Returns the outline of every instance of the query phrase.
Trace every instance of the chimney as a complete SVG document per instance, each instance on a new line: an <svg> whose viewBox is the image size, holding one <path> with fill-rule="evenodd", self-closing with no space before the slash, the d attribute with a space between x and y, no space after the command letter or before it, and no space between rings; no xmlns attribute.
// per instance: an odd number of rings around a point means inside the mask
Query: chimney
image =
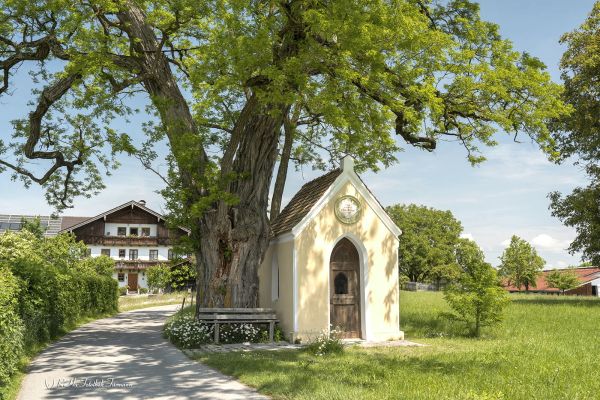
<svg viewBox="0 0 600 400"><path fill-rule="evenodd" d="M138 204L139 202L142 206L146 206L146 201L144 200L139 200Z"/></svg>
<svg viewBox="0 0 600 400"><path fill-rule="evenodd" d="M342 170L345 172L353 172L354 170L354 159L349 154L342 159Z"/></svg>

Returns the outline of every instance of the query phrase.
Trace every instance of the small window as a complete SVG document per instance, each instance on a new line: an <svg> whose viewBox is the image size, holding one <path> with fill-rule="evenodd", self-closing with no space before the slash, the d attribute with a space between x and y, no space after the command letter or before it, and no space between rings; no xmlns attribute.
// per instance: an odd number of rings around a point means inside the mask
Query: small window
<svg viewBox="0 0 600 400"><path fill-rule="evenodd" d="M135 236L139 235L138 234L138 229L137 227L135 228L130 228L130 235Z"/></svg>
<svg viewBox="0 0 600 400"><path fill-rule="evenodd" d="M110 249L101 249L101 255L102 255L110 257L111 256L111 252Z"/></svg>
<svg viewBox="0 0 600 400"><path fill-rule="evenodd" d="M137 260L138 258L138 250L136 249L130 249L129 252L129 259L132 260Z"/></svg>
<svg viewBox="0 0 600 400"><path fill-rule="evenodd" d="M126 236L126 227L118 227L117 230L117 235L120 236Z"/></svg>
<svg viewBox="0 0 600 400"><path fill-rule="evenodd" d="M149 260L158 260L158 250L149 250Z"/></svg>
<svg viewBox="0 0 600 400"><path fill-rule="evenodd" d="M347 277L345 273L340 272L336 276L334 280L334 286L335 294L348 294L348 281Z"/></svg>
<svg viewBox="0 0 600 400"><path fill-rule="evenodd" d="M126 256L126 250L124 249L120 249L118 250L119 258L125 258Z"/></svg>
<svg viewBox="0 0 600 400"><path fill-rule="evenodd" d="M118 273L118 281L120 282L124 282L125 278L125 274L123 273Z"/></svg>
<svg viewBox="0 0 600 400"><path fill-rule="evenodd" d="M168 260L173 260L174 258L174 253L172 249L169 249L168 252Z"/></svg>
<svg viewBox="0 0 600 400"><path fill-rule="evenodd" d="M141 228L141 236L149 237L150 235L150 228L148 227L143 227L145 228Z"/></svg>
<svg viewBox="0 0 600 400"><path fill-rule="evenodd" d="M92 248L86 248L85 251L84 256L87 257L91 257L92 250L90 249Z"/></svg>

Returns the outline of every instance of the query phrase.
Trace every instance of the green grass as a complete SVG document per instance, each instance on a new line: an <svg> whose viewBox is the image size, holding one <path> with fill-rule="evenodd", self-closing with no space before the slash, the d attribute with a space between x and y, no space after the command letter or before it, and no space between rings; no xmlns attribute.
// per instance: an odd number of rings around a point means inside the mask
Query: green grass
<svg viewBox="0 0 600 400"><path fill-rule="evenodd" d="M176 292L172 293L169 293L157 295L135 295L119 296L119 310L120 312L163 305L178 304L182 304L183 298L186 297L186 304L190 304L191 296L188 292Z"/></svg>
<svg viewBox="0 0 600 400"><path fill-rule="evenodd" d="M600 299L516 295L508 309L504 323L494 329L485 329L480 339L462 337L463 327L439 318L439 313L448 310L440 293L420 292L401 292L401 327L406 332L406 338L429 346L416 348L348 349L343 355L318 357L302 351L289 351L216 354L201 356L200 360L277 399L565 399L598 399L600 394Z"/></svg>

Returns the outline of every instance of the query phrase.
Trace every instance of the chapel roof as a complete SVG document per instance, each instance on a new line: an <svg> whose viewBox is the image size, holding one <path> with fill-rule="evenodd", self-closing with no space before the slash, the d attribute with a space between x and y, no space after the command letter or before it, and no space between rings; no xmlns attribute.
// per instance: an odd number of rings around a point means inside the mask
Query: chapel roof
<svg viewBox="0 0 600 400"><path fill-rule="evenodd" d="M338 168L304 184L291 200L271 224L272 234L274 237L292 230L309 212L334 182L342 172L342 169Z"/></svg>

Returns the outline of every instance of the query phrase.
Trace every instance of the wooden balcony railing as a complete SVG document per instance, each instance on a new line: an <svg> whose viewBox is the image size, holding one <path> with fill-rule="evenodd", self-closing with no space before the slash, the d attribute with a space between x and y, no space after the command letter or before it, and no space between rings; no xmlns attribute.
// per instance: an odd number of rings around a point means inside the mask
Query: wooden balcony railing
<svg viewBox="0 0 600 400"><path fill-rule="evenodd" d="M172 240L167 237L157 237L135 236L115 236L83 235L77 238L89 245L123 246L147 246L170 245L172 244Z"/></svg>

